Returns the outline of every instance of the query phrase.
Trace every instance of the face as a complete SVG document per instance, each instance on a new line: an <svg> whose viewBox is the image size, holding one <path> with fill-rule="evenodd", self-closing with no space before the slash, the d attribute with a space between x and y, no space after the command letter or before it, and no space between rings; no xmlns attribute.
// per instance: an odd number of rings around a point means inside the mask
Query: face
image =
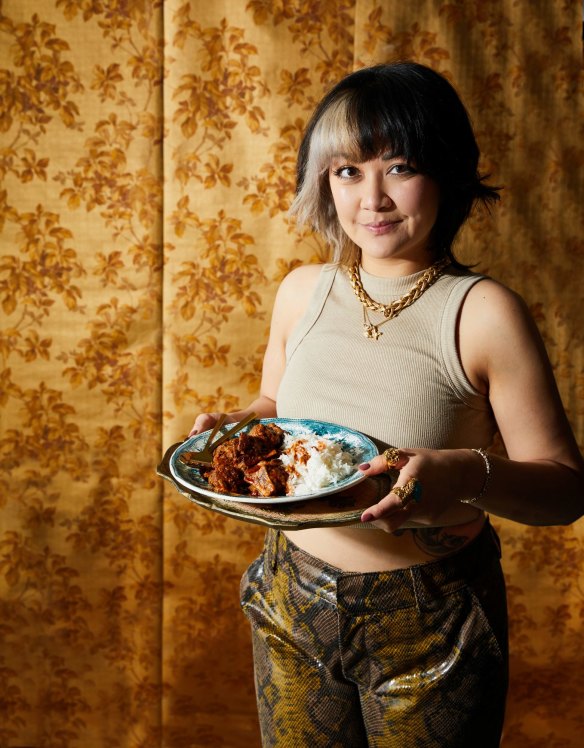
<svg viewBox="0 0 584 748"><path fill-rule="evenodd" d="M437 184L429 177L419 173L403 158L389 155L358 163L339 154L332 159L329 171L329 180L333 199L339 221L346 234L361 249L363 269L374 274L390 274L395 271L404 274L425 268L432 262L427 250L431 230L437 218L439 202L439 190Z"/></svg>

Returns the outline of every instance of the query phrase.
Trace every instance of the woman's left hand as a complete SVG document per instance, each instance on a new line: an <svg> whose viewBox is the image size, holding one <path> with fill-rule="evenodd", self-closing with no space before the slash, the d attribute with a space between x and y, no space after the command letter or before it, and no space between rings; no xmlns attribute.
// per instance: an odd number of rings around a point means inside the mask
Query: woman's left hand
<svg viewBox="0 0 584 748"><path fill-rule="evenodd" d="M440 518L451 509L462 510L467 508L459 502L465 496L473 496L473 491L468 487L476 485L476 494L480 489L482 460L469 450L445 450L399 449L394 452L396 458L390 468L400 472L392 491L376 504L366 509L361 516L362 522L371 522L387 532L394 532L411 519L421 525L440 525ZM368 477L388 471L387 459L382 453L358 469ZM404 492L408 494L401 499L399 494Z"/></svg>

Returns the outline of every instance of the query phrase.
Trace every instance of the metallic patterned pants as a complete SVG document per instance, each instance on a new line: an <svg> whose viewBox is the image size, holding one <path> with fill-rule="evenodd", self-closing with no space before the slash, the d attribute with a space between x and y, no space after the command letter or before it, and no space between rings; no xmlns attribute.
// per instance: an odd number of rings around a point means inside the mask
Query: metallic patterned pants
<svg viewBox="0 0 584 748"><path fill-rule="evenodd" d="M445 559L391 572L368 573L343 572L302 551L279 532L268 530L264 550L243 575L241 586L241 605L252 626L257 700L263 747L294 748L495 748L500 742L507 687L507 614L498 538L488 522L479 536L458 553Z"/></svg>

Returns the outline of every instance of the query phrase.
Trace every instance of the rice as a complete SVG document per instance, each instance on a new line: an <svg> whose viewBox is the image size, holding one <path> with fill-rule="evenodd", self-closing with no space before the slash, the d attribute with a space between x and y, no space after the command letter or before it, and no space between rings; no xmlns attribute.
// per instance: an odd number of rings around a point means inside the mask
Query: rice
<svg viewBox="0 0 584 748"><path fill-rule="evenodd" d="M337 483L351 474L355 471L355 462L351 454L343 450L338 443L322 437L312 436L306 436L296 437L286 434L280 459L289 473L287 485L287 495L299 495L308 494Z"/></svg>

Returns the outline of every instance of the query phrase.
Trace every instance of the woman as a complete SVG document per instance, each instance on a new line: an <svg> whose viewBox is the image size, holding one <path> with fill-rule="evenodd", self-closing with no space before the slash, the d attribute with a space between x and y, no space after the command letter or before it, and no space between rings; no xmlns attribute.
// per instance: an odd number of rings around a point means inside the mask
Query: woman
<svg viewBox="0 0 584 748"><path fill-rule="evenodd" d="M291 212L321 233L333 248L333 263L296 268L282 283L275 302L259 397L247 409L228 414L232 422L246 415L317 418L360 430L389 448L359 469L370 477L392 468L400 474L390 493L363 513L359 526L268 533L264 550L242 579L242 605L252 625L257 695L263 746L381 746L438 748L500 745L507 683L507 631L505 597L498 541L485 513L527 524L570 524L582 515L584 465L564 413L541 340L522 300L495 280L472 273L452 256L452 242L476 203L493 203L499 196L478 174L479 151L465 110L452 86L438 73L416 63L399 63L360 70L346 77L325 96L310 121L299 152L297 193ZM219 413L199 414L191 434L212 427ZM498 430L509 456L493 456L486 451Z"/></svg>

